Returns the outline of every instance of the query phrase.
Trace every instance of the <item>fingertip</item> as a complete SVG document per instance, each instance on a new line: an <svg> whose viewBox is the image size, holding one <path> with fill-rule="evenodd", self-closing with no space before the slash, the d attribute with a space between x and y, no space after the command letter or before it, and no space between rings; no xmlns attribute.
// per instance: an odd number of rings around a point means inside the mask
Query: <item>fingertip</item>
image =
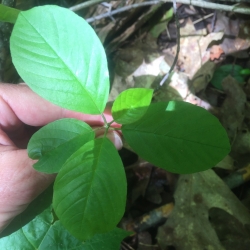
<svg viewBox="0 0 250 250"><path fill-rule="evenodd" d="M122 149L123 145L122 140L119 134L117 133L119 132L114 131L110 131L107 135L107 136L113 143L117 149L118 150Z"/></svg>
<svg viewBox="0 0 250 250"><path fill-rule="evenodd" d="M108 131L107 135L105 136L113 143L117 150L120 150L123 146L122 140L118 132L116 131ZM99 136L98 134L96 138L103 138L104 136L104 134L100 134Z"/></svg>

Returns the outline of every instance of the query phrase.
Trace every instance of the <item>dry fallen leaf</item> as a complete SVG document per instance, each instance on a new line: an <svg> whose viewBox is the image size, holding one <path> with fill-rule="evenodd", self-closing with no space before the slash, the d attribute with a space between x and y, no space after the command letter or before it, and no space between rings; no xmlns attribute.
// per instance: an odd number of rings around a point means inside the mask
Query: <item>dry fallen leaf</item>
<svg viewBox="0 0 250 250"><path fill-rule="evenodd" d="M224 52L220 45L214 45L211 47L210 54L210 60L212 60L212 61L216 59L220 59L220 58Z"/></svg>
<svg viewBox="0 0 250 250"><path fill-rule="evenodd" d="M229 75L229 76L225 78L222 82L222 86L225 93L227 97L226 98L220 110L220 121L227 131L230 141L232 142L235 140L237 133L240 129L242 126L243 121L245 116L245 112L246 96L242 88L238 83L233 77Z"/></svg>
<svg viewBox="0 0 250 250"><path fill-rule="evenodd" d="M239 19L238 18L234 20L233 18L227 17L224 13L220 12L217 12L217 20L215 25L214 32L218 32L223 31L225 35L220 45L222 49L226 55L232 54L236 57L248 57L248 53L240 53L244 50L248 49L250 45L250 42L248 30L248 21L243 21Z"/></svg>
<svg viewBox="0 0 250 250"><path fill-rule="evenodd" d="M234 160L231 156L227 155L223 160L216 164L216 167L219 168L225 169L228 170L233 170L234 168Z"/></svg>
<svg viewBox="0 0 250 250"><path fill-rule="evenodd" d="M166 223L159 228L157 236L159 244L164 250L168 246L174 246L178 250L202 249L219 250L225 249L221 243L216 232L209 221L209 210L214 207L222 209L234 217L242 224L250 224L250 215L248 210L238 199L221 179L211 170L206 171L194 174L180 176L175 194L175 205L174 209Z"/></svg>
<svg viewBox="0 0 250 250"><path fill-rule="evenodd" d="M221 243L226 250L233 250L237 249L244 250L249 250L250 242L250 232L249 228L245 226L234 217L228 213L226 211L219 208L211 208L209 211L210 222L215 230L218 236Z"/></svg>

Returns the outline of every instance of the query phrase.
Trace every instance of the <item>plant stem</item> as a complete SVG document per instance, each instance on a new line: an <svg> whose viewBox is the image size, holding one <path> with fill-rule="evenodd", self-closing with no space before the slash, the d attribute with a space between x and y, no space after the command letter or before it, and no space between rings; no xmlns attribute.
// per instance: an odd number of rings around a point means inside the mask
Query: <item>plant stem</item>
<svg viewBox="0 0 250 250"><path fill-rule="evenodd" d="M108 124L104 114L102 112L101 115L103 119L104 123L104 127L107 128L109 127L109 124Z"/></svg>
<svg viewBox="0 0 250 250"><path fill-rule="evenodd" d="M112 121L108 123L109 127L114 121L114 118Z"/></svg>

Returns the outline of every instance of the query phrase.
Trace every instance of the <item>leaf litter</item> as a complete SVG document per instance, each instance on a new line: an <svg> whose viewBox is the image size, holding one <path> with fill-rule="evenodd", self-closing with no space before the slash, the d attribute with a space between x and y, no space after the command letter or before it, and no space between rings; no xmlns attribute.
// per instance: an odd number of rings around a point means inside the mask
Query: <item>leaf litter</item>
<svg viewBox="0 0 250 250"><path fill-rule="evenodd" d="M120 153L124 162L128 181L128 196L126 213L119 226L124 229L134 231L134 235L127 238L121 244L121 250L135 249L148 250L174 249L179 250L218 249L235 249L248 250L250 243L250 190L249 186L250 172L250 78L245 78L245 83L240 85L229 73L222 82L222 89L216 89L211 83L215 70L226 64L238 65L250 69L249 49L250 43L249 32L250 26L246 16L201 8L182 4L178 4L177 12L180 25L180 50L177 63L171 76L154 97L154 102L174 100L182 100L204 108L217 116L227 131L232 145L232 152L212 169L199 173L179 176L160 169L136 157L125 146ZM123 90L135 87L142 87L156 89L160 80L167 74L173 63L177 50L176 27L171 3L157 3L159 4L141 8L131 8L129 11L95 21L92 25L105 47L110 62L111 81L112 87L109 100L113 101ZM127 1L109 1L105 4L94 5L78 13L85 18L91 17L137 3L143 3L143 0L131 0ZM10 75L4 81L13 82ZM18 1L19 6L25 3Z"/></svg>

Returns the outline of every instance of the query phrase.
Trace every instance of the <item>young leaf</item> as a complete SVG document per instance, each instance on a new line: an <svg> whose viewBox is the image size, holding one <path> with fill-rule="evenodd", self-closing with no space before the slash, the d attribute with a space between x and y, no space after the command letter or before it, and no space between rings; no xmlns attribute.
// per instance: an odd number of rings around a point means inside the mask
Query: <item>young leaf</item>
<svg viewBox="0 0 250 250"><path fill-rule="evenodd" d="M106 56L102 45L99 39L89 24L83 19L68 9L62 8L58 6L49 5L36 7L30 10L21 12L18 17L11 35L10 41L10 45L12 60L18 72L22 78L30 87L34 91L44 98L55 104L68 109L90 114L100 114L104 110L108 96L109 88L109 77Z"/></svg>
<svg viewBox="0 0 250 250"><path fill-rule="evenodd" d="M112 107L112 115L115 121L121 124L127 124L132 123L139 119L144 115L147 110L148 107L151 102L153 91L152 89L138 88L134 88L132 89L128 89L122 92L117 98L114 103Z"/></svg>
<svg viewBox="0 0 250 250"><path fill-rule="evenodd" d="M116 149L112 143L106 138L100 138L91 141L85 144L68 159L61 169L55 181L54 188L53 205L55 212L66 229L73 235L80 240L86 240L98 233L104 233L113 230L123 215L125 207L126 197L126 179L123 165Z"/></svg>
<svg viewBox="0 0 250 250"><path fill-rule="evenodd" d="M15 23L18 15L20 12L20 10L6 6L2 4L0 4L0 21L3 22Z"/></svg>
<svg viewBox="0 0 250 250"><path fill-rule="evenodd" d="M88 124L76 119L69 118L65 118L53 122L43 127L32 136L28 144L28 154L30 158L35 159L39 159L39 161L33 165L36 170L47 173L57 173L68 158L78 149L85 143L95 138L95 134L92 129Z"/></svg>
<svg viewBox="0 0 250 250"><path fill-rule="evenodd" d="M161 102L150 105L145 115L135 123L122 126L122 131L125 138L128 143L141 157L157 166L174 173L184 174L193 173L206 170L212 167L226 156L230 150L230 144L226 132L216 117L212 115L204 109L185 102L170 101L169 103Z"/></svg>

